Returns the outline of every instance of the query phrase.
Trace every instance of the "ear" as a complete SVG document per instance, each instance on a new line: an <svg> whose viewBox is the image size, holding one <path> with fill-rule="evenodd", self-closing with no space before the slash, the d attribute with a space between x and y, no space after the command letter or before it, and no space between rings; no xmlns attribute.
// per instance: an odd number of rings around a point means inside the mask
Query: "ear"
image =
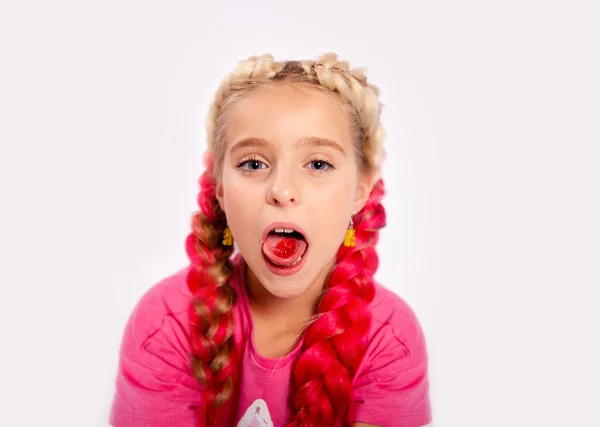
<svg viewBox="0 0 600 427"><path fill-rule="evenodd" d="M225 212L224 205L224 192L223 188L222 181L219 180L219 181L215 183L215 197L217 200L219 204L222 211Z"/></svg>
<svg viewBox="0 0 600 427"><path fill-rule="evenodd" d="M356 214L361 211L364 207L369 198L371 192L375 184L379 179L381 175L377 172L373 172L375 173L361 175L357 184L357 188L354 206L354 213Z"/></svg>
<svg viewBox="0 0 600 427"><path fill-rule="evenodd" d="M222 184L221 180L215 183L215 197L219 204L222 211L225 212L224 205L223 195L224 193ZM214 153L208 150L204 152L203 159L204 165L207 171L212 171L214 167Z"/></svg>

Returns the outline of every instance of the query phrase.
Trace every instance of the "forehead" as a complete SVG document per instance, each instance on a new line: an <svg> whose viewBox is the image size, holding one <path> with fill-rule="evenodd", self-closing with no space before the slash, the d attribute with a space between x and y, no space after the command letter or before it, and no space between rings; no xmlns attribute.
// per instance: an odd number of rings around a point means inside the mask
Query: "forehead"
<svg viewBox="0 0 600 427"><path fill-rule="evenodd" d="M295 84L283 84L258 88L243 96L233 107L228 118L227 129L227 142L229 146L237 140L251 137L267 139L275 144L282 143L295 143L299 138L312 137L330 139L348 148L352 144L349 117L344 105L339 101L310 86Z"/></svg>

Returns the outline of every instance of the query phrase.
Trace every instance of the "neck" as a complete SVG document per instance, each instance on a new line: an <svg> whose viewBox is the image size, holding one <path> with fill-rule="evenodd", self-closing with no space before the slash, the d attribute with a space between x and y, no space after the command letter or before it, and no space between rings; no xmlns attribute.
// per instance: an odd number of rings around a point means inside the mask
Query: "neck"
<svg viewBox="0 0 600 427"><path fill-rule="evenodd" d="M317 306L318 301L320 300L327 277L334 265L334 259L319 275L318 275L310 286L302 294L292 298L281 298L273 295L265 289L251 269L246 266L246 280L252 315L267 319L274 324L285 326L290 329L297 329L307 324L313 316Z"/></svg>

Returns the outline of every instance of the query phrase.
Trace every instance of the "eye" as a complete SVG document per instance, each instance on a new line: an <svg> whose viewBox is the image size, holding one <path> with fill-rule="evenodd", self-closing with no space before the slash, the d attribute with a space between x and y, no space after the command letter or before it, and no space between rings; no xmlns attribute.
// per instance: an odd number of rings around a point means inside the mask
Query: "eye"
<svg viewBox="0 0 600 427"><path fill-rule="evenodd" d="M328 170L332 170L335 169L331 163L327 161L322 159L317 159L319 160L314 160L308 163L313 167L310 168L318 172L324 172Z"/></svg>
<svg viewBox="0 0 600 427"><path fill-rule="evenodd" d="M238 169L242 169L244 171L248 171L250 172L257 171L264 168L260 166L262 166L266 167L265 163L255 158L251 158L251 159L244 160L238 163L237 166Z"/></svg>

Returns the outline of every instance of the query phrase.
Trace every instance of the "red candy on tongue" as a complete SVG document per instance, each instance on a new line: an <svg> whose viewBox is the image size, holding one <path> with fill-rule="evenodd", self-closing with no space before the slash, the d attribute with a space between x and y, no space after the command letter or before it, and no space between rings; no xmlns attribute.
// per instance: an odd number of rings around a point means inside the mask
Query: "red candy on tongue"
<svg viewBox="0 0 600 427"><path fill-rule="evenodd" d="M284 237L276 246L273 253L279 257L283 258L287 258L291 256L295 252L296 246L296 239Z"/></svg>
<svg viewBox="0 0 600 427"><path fill-rule="evenodd" d="M268 235L262 247L263 253L272 263L281 266L290 266L296 262L305 252L307 248L307 243L304 239L296 237L291 237L283 236L272 233Z"/></svg>

